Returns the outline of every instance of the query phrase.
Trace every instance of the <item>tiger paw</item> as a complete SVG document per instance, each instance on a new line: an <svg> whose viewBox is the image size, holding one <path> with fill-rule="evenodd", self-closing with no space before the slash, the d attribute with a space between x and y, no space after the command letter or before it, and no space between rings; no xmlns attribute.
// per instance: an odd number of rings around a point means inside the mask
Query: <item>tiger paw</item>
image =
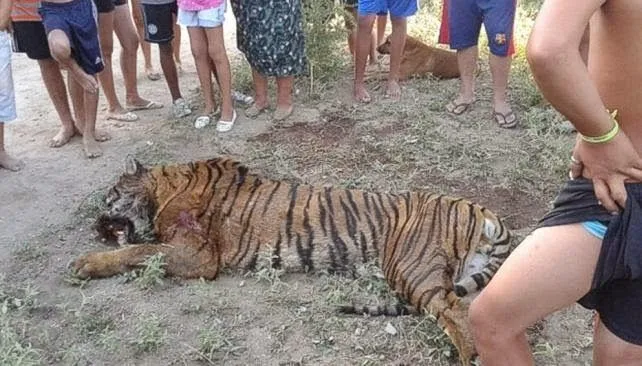
<svg viewBox="0 0 642 366"><path fill-rule="evenodd" d="M78 258L74 261L70 263L71 270L76 277L83 279L105 277L109 276L113 274L108 262L105 261L105 256L101 253L89 253L91 254L84 255Z"/></svg>

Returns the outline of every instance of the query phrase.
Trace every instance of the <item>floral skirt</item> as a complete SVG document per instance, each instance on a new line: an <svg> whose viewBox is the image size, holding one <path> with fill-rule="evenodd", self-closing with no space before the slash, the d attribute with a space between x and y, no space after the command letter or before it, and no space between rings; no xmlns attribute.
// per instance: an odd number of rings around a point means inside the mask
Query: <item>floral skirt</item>
<svg viewBox="0 0 642 366"><path fill-rule="evenodd" d="M274 76L278 77L300 75L306 71L307 63L305 52L301 0L232 0L230 1L237 23L237 44L239 49L245 56L252 68L265 76Z"/></svg>

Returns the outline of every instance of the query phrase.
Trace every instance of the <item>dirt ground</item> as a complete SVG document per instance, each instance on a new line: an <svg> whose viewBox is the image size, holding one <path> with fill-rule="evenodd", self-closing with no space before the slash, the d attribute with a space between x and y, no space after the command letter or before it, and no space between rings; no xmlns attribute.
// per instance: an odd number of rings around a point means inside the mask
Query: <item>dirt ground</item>
<svg viewBox="0 0 642 366"><path fill-rule="evenodd" d="M310 98L303 82L298 86L297 107L290 126L273 125L268 116L249 121L242 114L232 132L218 136L213 126L196 131L190 119L172 120L170 108L140 112L141 121L130 123L105 121L100 110L98 127L111 133L112 140L101 144L105 156L91 161L84 158L79 138L57 150L47 146L60 124L42 83L36 63L21 55L15 55L13 67L20 121L8 127L7 147L26 163L22 172L0 171L0 364L114 365L456 365L452 347L428 317L373 318L337 316L334 305L355 300L377 303L392 299L384 283L372 268L364 268L364 276L354 282L327 276L285 275L265 269L253 274L221 276L216 282L165 280L159 285L147 290L129 276L81 283L68 277L67 264L82 252L104 249L89 228L100 206L102 194L124 169L125 156L133 155L145 163L182 162L226 154L233 155L255 170L275 178L286 178L310 183L393 191L424 189L472 198L502 215L518 235L525 236L546 209L564 175L567 154L573 137L554 127L560 118L543 104L531 103L533 86L511 88L511 95L522 124L514 131L498 129L490 117L489 73L486 66L479 75L478 101L471 113L455 118L443 113L443 106L456 92L457 81L415 80L404 83L404 100L398 104L382 98L382 89L373 91L374 102L367 106L351 104L349 68L344 77ZM529 334L539 365L589 365L591 360L590 313L575 305L535 325ZM199 101L197 81L186 32L183 37L181 86L184 94L198 106ZM139 72L140 95L167 104L171 103L163 80L151 82ZM243 61L235 47L233 18L225 26L235 71ZM122 86L121 72L116 68L116 84ZM155 66L159 65L154 46ZM528 79L517 72L515 78Z"/></svg>

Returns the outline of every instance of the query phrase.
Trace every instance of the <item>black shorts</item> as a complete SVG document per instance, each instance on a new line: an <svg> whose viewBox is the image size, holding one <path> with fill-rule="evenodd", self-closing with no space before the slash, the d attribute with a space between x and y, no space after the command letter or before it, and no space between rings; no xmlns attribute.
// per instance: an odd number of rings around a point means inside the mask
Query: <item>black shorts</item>
<svg viewBox="0 0 642 366"><path fill-rule="evenodd" d="M94 3L96 7L98 13L108 13L114 10L115 9L115 5L114 0L93 0Z"/></svg>
<svg viewBox="0 0 642 366"><path fill-rule="evenodd" d="M585 179L577 179L567 182L554 202L554 207L539 223L538 227L555 226L592 221L598 221L607 227L602 244L590 291L578 301L584 307L597 310L603 323L613 334L630 343L642 346L642 183L626 183L627 197L626 206L620 214L614 216L609 214L598 202L593 190L592 182Z"/></svg>
<svg viewBox="0 0 642 366"><path fill-rule="evenodd" d="M173 29L175 22L174 17L177 13L177 4L174 0L174 2L167 4L154 5L150 4L142 4L145 32L145 41L153 43L166 43L171 41L174 36Z"/></svg>
<svg viewBox="0 0 642 366"><path fill-rule="evenodd" d="M43 23L40 21L21 21L21 22L12 22L14 47L14 51L20 53L26 53L29 58L35 60L40 60L49 59L52 57L49 49L47 37Z"/></svg>

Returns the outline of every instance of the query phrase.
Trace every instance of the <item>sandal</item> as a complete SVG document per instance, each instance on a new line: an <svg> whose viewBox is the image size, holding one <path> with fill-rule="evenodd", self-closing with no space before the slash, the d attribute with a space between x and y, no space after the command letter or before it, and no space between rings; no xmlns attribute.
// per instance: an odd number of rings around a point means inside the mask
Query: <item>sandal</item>
<svg viewBox="0 0 642 366"><path fill-rule="evenodd" d="M227 132L231 130L237 118L237 115L236 110L233 110L233 116L231 121L226 121L222 120L218 120L216 128L218 132Z"/></svg>
<svg viewBox="0 0 642 366"><path fill-rule="evenodd" d="M133 105L127 105L129 106L125 107L131 111L146 110L159 109L163 108L163 105L159 103L152 101L148 101L148 103L144 105L137 105L139 106Z"/></svg>
<svg viewBox="0 0 642 366"><path fill-rule="evenodd" d="M131 112L127 112L125 113L108 113L106 116L106 120L113 120L125 122L133 122L139 120L139 117L135 114Z"/></svg>
<svg viewBox="0 0 642 366"><path fill-rule="evenodd" d="M475 100L473 100L470 102L466 102L456 103L454 99L446 105L446 111L454 115L460 115L470 110Z"/></svg>
<svg viewBox="0 0 642 366"><path fill-rule="evenodd" d="M496 111L492 114L499 127L504 128L513 128L517 125L518 121L513 111L509 111L506 115Z"/></svg>

